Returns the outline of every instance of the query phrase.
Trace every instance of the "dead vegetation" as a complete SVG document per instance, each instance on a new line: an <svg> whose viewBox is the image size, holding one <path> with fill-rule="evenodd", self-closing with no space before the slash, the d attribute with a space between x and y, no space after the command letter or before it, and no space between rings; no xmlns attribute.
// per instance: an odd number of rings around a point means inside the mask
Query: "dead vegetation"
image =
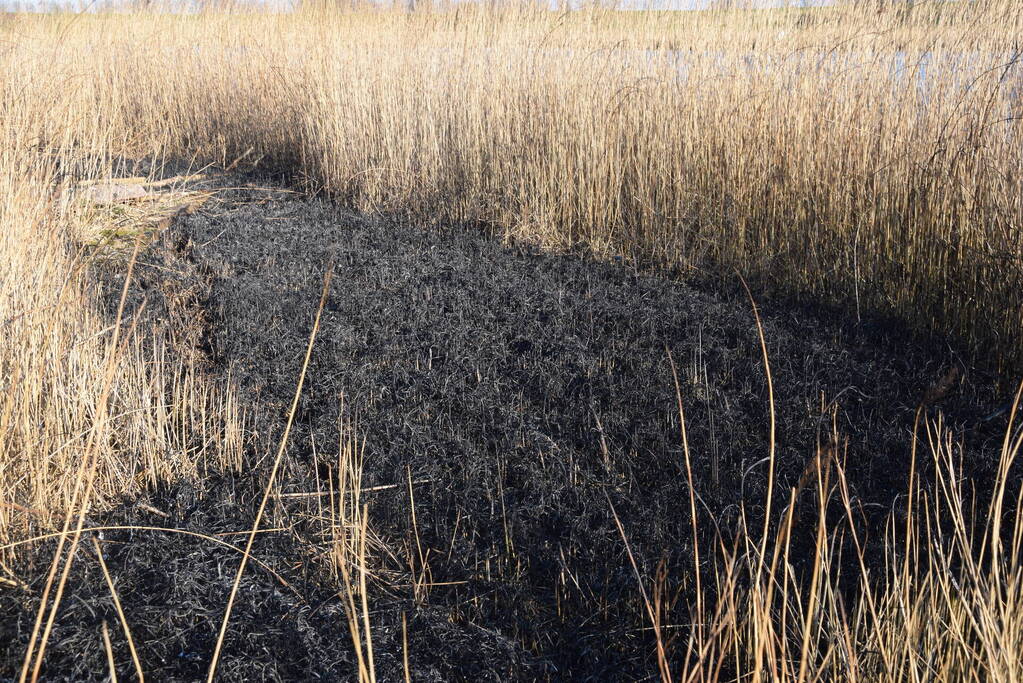
<svg viewBox="0 0 1023 683"><path fill-rule="evenodd" d="M663 267L705 283L739 270L762 296L773 291L837 305L858 321L883 313L963 350L963 356L1008 373L1020 367L1021 266L1020 10L1015 2L852 4L812 11L655 13L451 7L440 11L345 11L312 3L296 13L113 14L5 17L0 58L0 375L0 580L35 610L14 656L22 681L41 675L51 637L63 663L87 641L66 628L66 592L87 570L116 607L92 634L103 671L145 665L149 645L127 638L160 613L144 596L215 600L220 638L186 642L176 669L185 679L214 674L215 650L245 647L235 632L293 609L301 618L250 642L313 642L302 668L283 661L278 675L314 670L317 654L346 645L330 672L373 681L376 669L415 678L416 664L467 677L469 668L417 659L416 648L477 646L494 661L470 671L557 678L546 652L569 632L545 626L584 623L583 606L600 615L601 630L580 634L567 671L595 655L672 680L870 678L1017 679L1020 622L1016 405L942 423L931 407L961 389L958 369L921 368L919 386L903 387L920 418L902 433L905 457L888 473L850 462L838 418L817 451L778 455L773 394L748 375L729 399L712 388L713 363L687 345L694 362L681 368L679 420L694 399L732 401L733 415L759 420L744 435L740 417L703 422L649 452L670 460L698 434L697 476L662 488L665 470L633 468L627 447L647 427L597 417L577 445L592 452L562 469L564 480L507 503L526 471L480 457L484 479L428 477L405 462L388 481L367 480L363 455L384 418L357 434L341 428L335 464L306 472L308 489L283 491L270 475L212 513L182 490L166 495L182 509L130 500L169 483L230 481L247 453L250 474L268 475L260 459L272 421L248 431L233 376L211 344L209 298L216 285L239 274L231 260L201 269L192 243L169 244L166 276L147 292L131 284L141 253L215 197L196 177L154 186L168 159L194 169L254 167L373 216L425 225L481 227L510 241L619 257L632 268ZM130 545L143 527L208 543L190 562L219 579L201 588L139 577L132 612L117 597L117 567L99 546L89 571L80 566L97 516L128 505L117 542ZM284 566L259 560L262 510L272 501L303 502L304 532L279 545L316 568L342 599L339 612L316 612L249 579L246 562L283 578ZM592 521L593 547L574 536L554 575L522 510L544 510L556 488ZM364 507L363 491L396 486L408 493L378 519ZM295 356L264 382L271 397L297 378ZM503 346L515 362L544 350L522 334ZM413 372L431 373L454 359L430 345ZM756 434L749 460L730 460L724 442ZM749 372L801 360L767 352L747 359ZM312 401L296 400L300 437L316 431ZM446 504L475 492L496 517ZM344 619L348 633L320 642L325 615ZM399 599L373 623L374 590ZM258 386L247 384L244 406L269 411ZM863 491L883 482L891 497L882 511ZM262 598L228 618L240 587ZM588 377L621 369L619 357L601 357ZM189 602L167 622L182 628L201 603ZM865 431L892 405L863 407ZM728 525L700 510L727 500ZM213 535L247 532L247 549ZM1006 429L995 459L990 448L994 427ZM435 449L436 464L461 445L453 441ZM53 555L41 571L29 544ZM185 528L184 509L211 526ZM221 674L251 675L236 658ZM411 434L429 443L445 430L437 428ZM458 557L454 538L477 531ZM488 398L525 402L527 390ZM281 266L326 269L296 257ZM278 463L296 465L281 440ZM138 543L156 553L187 547ZM493 446L514 430L480 437ZM654 518L676 522L672 539Z"/></svg>

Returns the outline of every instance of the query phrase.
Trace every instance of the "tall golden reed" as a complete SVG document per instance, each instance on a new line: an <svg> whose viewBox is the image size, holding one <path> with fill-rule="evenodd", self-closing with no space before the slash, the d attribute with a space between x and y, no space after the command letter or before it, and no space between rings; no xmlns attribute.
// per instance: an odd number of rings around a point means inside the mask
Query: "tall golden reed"
<svg viewBox="0 0 1023 683"><path fill-rule="evenodd" d="M0 81L0 342L0 543L28 529L53 526L71 506L79 470L93 439L97 469L92 506L112 501L162 480L202 474L207 468L237 465L241 447L240 410L229 390L206 379L194 360L171 349L164 338L127 320L117 336L110 316L103 312L87 258L75 245L91 217L88 206L74 192L78 181L111 174L110 156L128 133L111 129L105 112L118 102L84 86L83 73L48 66L49 57L63 50L54 36L61 23L45 21L47 35L22 35L19 21L6 25L18 42L6 42L2 54L5 78ZM116 377L102 412L104 376L110 354L114 354Z"/></svg>
<svg viewBox="0 0 1023 683"><path fill-rule="evenodd" d="M1023 6L1003 0L985 2L859 3L809 10L681 12L541 11L529 5L455 6L444 11L340 10L330 4L307 4L296 14L109 15L15 20L8 25L7 73L40 59L31 87L84 119L67 125L43 124L44 143L132 154L165 154L227 164L243 155L363 209L404 213L418 220L484 223L506 235L556 246L585 243L601 254L620 253L695 274L742 273L770 285L869 312L896 313L921 329L950 335L1010 364L1020 360L1021 220L1023 213L1020 34Z"/></svg>

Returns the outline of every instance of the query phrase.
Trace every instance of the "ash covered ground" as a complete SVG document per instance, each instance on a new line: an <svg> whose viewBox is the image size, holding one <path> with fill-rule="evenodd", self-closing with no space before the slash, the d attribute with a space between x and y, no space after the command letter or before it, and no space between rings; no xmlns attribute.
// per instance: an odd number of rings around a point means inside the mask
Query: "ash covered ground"
<svg viewBox="0 0 1023 683"><path fill-rule="evenodd" d="M578 254L552 254L500 243L477 230L422 228L354 215L325 200L301 198L252 177L221 179L217 202L176 220L142 257L130 301L148 297L147 315L158 319L172 307L161 298L190 291L189 316L210 370L237 381L249 416L250 441L243 470L169 485L90 520L93 524L167 527L216 536L249 529L290 407L327 267L334 275L279 481L283 494L312 493L335 477L340 435L354 434L365 443L363 484L374 541L370 557L370 615L378 680L402 679L404 614L414 680L640 680L657 671L635 575L611 509L620 519L641 572L648 581L662 561L681 597L672 617L682 625L693 568L687 478L670 356L677 366L705 544L733 528L742 500L753 519L763 514L769 427L767 386L753 309L739 288L718 294ZM863 511L863 532L874 535L905 487L914 414L927 388L958 362L943 345L913 338L895 325L853 321L760 300L775 390L780 491L794 485L831 429L834 408L852 494ZM261 534L237 600L220 668L222 680L350 680L357 667L338 587L325 559L317 496L273 497L263 527L286 530ZM178 533L138 530L104 531L104 552L151 680L202 680L239 559L236 550ZM98 625L118 622L101 572L85 544L48 651L46 680L103 679L107 668ZM970 437L969 472L982 481L992 475L1005 421L980 419L1004 398L974 373L940 404L950 424ZM0 672L16 675L53 545L39 542L16 569L32 590L6 592L0 605ZM116 658L130 678L128 649L115 637ZM108 273L111 301L118 296L121 276ZM240 546L241 536L219 536Z"/></svg>

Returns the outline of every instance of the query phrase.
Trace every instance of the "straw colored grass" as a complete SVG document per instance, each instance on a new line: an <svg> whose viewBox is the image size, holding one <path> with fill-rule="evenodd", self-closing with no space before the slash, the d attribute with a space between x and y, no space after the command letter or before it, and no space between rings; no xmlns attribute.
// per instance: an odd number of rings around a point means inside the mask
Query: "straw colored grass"
<svg viewBox="0 0 1023 683"><path fill-rule="evenodd" d="M49 71L42 54L31 52L32 38L14 47L5 42L4 67L8 74L0 89L0 252L0 333L5 341L0 347L0 541L35 527L53 527L71 505L81 465L94 443L96 467L93 502L99 507L162 480L201 475L209 467L236 466L241 449L240 409L228 390L209 381L186 349L172 347L166 338L129 320L118 327L103 310L91 271L90 255L75 245L97 242L97 208L83 198L77 181L112 174L109 159L113 136L96 107L62 98L71 74ZM130 253L136 236L145 237L152 211L120 233L120 251ZM104 393L104 377L111 362L115 371L112 386ZM116 220L103 219L106 228L117 228Z"/></svg>
<svg viewBox="0 0 1023 683"><path fill-rule="evenodd" d="M984 505L960 477L961 446L939 422L923 427L927 463L936 469L939 486L930 490L913 477L902 509L894 510L885 529L868 529L849 491L840 454L815 471L815 496L802 504L815 507L814 544L809 555L798 555L793 542L796 496L793 492L778 527L762 537L759 529L741 529L734 539L721 539L711 553L715 577L691 606L691 625L666 624L664 619L674 603L670 576L642 577L652 630L656 631L661 678L665 681L713 681L726 680L1015 681L1023 675L1018 653L1021 646L1020 508L1006 476L1020 453L1019 427L1003 447L999 478L991 501ZM871 573L866 555L883 543L884 566ZM763 540L766 554L756 546Z"/></svg>
<svg viewBox="0 0 1023 683"><path fill-rule="evenodd" d="M482 223L508 236L559 246L584 243L601 254L619 254L705 276L738 271L778 290L806 294L865 313L891 313L1009 363L1019 360L1021 268L1021 53L1015 38L1023 24L1023 9L1011 2L960 3L928 2L878 11L873 3L812 10L683 12L544 12L524 7L492 11L465 6L439 12L341 11L312 4L297 14L126 15L26 18L7 23L10 107L24 98L45 100L55 111L16 130L22 145L134 156L169 155L229 165L241 159L259 162L360 208L408 215L419 220Z"/></svg>

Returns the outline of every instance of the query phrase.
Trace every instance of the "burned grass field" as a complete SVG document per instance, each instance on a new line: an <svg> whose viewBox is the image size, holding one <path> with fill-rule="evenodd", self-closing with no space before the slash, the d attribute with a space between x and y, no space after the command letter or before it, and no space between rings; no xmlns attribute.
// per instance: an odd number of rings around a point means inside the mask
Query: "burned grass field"
<svg viewBox="0 0 1023 683"><path fill-rule="evenodd" d="M237 384L247 418L242 468L166 485L87 519L89 542L83 543L48 646L44 679L99 678L108 666L100 630L120 623L97 553L103 554L145 674L155 680L198 680L206 675L246 534L251 528L294 397L326 272L334 270L284 455L227 630L219 671L224 680L355 680L366 656L382 680L567 680L638 680L658 670L658 628L666 634L669 661L683 657L697 599L721 601L713 582L723 560L715 551L746 528L786 527L792 586L812 585L820 515L844 519L842 496L819 505L814 464L822 450L836 446L853 537L872 550L859 553L849 535L837 542L833 571L859 572L861 560L883 581L889 523L905 526L906 489L916 477L928 491L940 481L931 457L912 457L916 410L933 415L939 401L946 429L971 445L959 472L972 481L996 481L1008 415L991 416L1011 395L979 371L958 379L963 363L938 341L913 336L893 324L760 301L774 397L769 390L754 308L740 286L714 292L580 252L555 254L502 242L465 227L428 230L344 211L328 200L304 198L256 176L218 176L206 187L217 199L174 219L139 256L126 291L123 251L97 267L112 317L125 290L124 322L176 329L177 352L195 354L209 373ZM9 676L26 647L55 541L33 543L9 569L24 585L6 590L0 614L0 657ZM341 562L365 571L366 608L349 602ZM111 649L123 677L135 672L125 639ZM651 624L644 591L658 594L660 624ZM800 494L763 508L768 487ZM353 607L362 636L357 647L350 631ZM728 661L722 670L739 676L743 664ZM854 605L861 586L850 583L847 598ZM973 491L980 506L994 490ZM770 453L773 401L776 453ZM694 539L693 495L699 522Z"/></svg>
<svg viewBox="0 0 1023 683"><path fill-rule="evenodd" d="M1010 0L976 2L839 0L824 7L658 12L491 2L382 7L309 1L287 13L233 6L7 15L0 24L0 589L0 680L652 680L672 681L1019 680L1023 677L1023 507L1020 503L1018 385L1023 356L1023 144L1023 4Z"/></svg>

